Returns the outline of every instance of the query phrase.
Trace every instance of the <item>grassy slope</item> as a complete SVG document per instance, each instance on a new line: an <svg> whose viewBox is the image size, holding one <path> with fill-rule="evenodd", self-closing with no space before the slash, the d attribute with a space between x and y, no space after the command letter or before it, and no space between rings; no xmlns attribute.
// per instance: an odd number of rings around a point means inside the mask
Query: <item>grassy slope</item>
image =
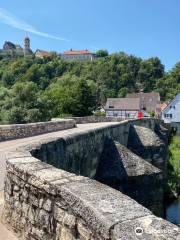
<svg viewBox="0 0 180 240"><path fill-rule="evenodd" d="M170 145L170 149L169 147L171 154L172 154L170 158L170 162L174 168L174 170L180 178L180 136L174 136L172 139L172 141Z"/></svg>
<svg viewBox="0 0 180 240"><path fill-rule="evenodd" d="M179 194L180 194L180 136L173 136L169 148L170 152L169 167L168 175L169 181L168 181L170 188L174 190Z"/></svg>

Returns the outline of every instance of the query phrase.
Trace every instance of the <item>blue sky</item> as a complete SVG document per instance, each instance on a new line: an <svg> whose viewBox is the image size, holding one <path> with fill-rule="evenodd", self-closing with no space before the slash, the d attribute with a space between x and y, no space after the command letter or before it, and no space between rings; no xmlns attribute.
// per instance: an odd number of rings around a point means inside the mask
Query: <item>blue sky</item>
<svg viewBox="0 0 180 240"><path fill-rule="evenodd" d="M99 49L107 49L110 53L121 51L141 57L146 58L157 56L161 59L167 70L171 68L178 61L180 61L180 0L50 0L0 0L0 47L2 47L5 40L9 40L22 45L23 36L28 35L31 40L31 46L33 50L37 49L52 50L62 52L71 48L76 49L89 49L95 51Z"/></svg>

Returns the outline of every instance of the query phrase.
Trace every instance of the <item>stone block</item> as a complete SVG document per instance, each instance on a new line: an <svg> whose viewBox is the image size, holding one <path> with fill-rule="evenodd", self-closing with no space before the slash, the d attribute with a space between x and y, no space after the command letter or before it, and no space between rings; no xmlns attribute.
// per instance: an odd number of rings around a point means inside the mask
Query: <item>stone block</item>
<svg viewBox="0 0 180 240"><path fill-rule="evenodd" d="M35 228L37 227L32 227L32 229L30 235L31 236L30 239L35 238L33 239L40 240L50 240L49 235L41 229Z"/></svg>
<svg viewBox="0 0 180 240"><path fill-rule="evenodd" d="M30 205L25 203L24 201L22 204L22 216L27 219L30 219L28 217L29 215L28 214L30 206Z"/></svg>
<svg viewBox="0 0 180 240"><path fill-rule="evenodd" d="M74 233L66 227L62 227L60 237L59 239L62 240L76 240L77 239L75 233Z"/></svg>
<svg viewBox="0 0 180 240"><path fill-rule="evenodd" d="M43 209L49 212L52 210L52 200L48 199L46 199L43 203L42 208L43 206Z"/></svg>
<svg viewBox="0 0 180 240"><path fill-rule="evenodd" d="M11 196L13 195L13 184L10 178L9 179L7 175L5 182L5 186L4 191L8 193L10 197Z"/></svg>
<svg viewBox="0 0 180 240"><path fill-rule="evenodd" d="M19 192L20 191L20 187L16 185L15 185L13 189L14 192Z"/></svg>
<svg viewBox="0 0 180 240"><path fill-rule="evenodd" d="M39 201L38 196L37 196L31 192L30 192L28 196L29 196L28 203L29 201L29 204L34 206L39 207Z"/></svg>
<svg viewBox="0 0 180 240"><path fill-rule="evenodd" d="M60 207L55 204L54 209L54 218L60 223L62 223L65 215L65 210L61 209Z"/></svg>
<svg viewBox="0 0 180 240"><path fill-rule="evenodd" d="M17 214L21 215L22 211L22 205L18 200L14 202L14 212L15 210Z"/></svg>
<svg viewBox="0 0 180 240"><path fill-rule="evenodd" d="M63 220L63 225L67 226L70 230L71 229L75 228L76 224L76 217L71 214L70 214L66 212L65 213Z"/></svg>
<svg viewBox="0 0 180 240"><path fill-rule="evenodd" d="M36 210L33 206L30 206L29 209L28 214L28 218L29 222L33 225L38 221L37 217Z"/></svg>
<svg viewBox="0 0 180 240"><path fill-rule="evenodd" d="M78 235L79 233L79 238L82 240L90 240L91 238L92 232L87 228L82 220L79 220L77 225Z"/></svg>
<svg viewBox="0 0 180 240"><path fill-rule="evenodd" d="M120 221L120 222L127 221L136 217L140 217L145 216L151 214L151 212L145 208L140 205L136 202L128 197L117 191L104 185L92 180L88 180L83 182L77 182L69 183L61 187L61 197L65 199L66 203L73 207L73 212L77 214L81 218L85 220L88 228L89 228L93 231L98 232L103 238L108 238L109 234L109 229L115 224Z"/></svg>

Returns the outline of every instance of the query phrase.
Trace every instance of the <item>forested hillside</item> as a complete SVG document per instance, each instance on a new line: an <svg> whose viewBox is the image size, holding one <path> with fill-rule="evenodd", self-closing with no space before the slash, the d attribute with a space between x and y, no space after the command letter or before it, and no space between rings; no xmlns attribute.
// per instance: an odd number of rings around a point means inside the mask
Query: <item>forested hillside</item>
<svg viewBox="0 0 180 240"><path fill-rule="evenodd" d="M145 92L152 91L159 91L163 100L168 100L175 96L176 93L180 91L180 62L169 72L165 74L164 67L158 58L151 58L147 60L143 60L134 56L130 56L124 53L120 53L103 56L103 52L98 52L101 57L91 62L66 62L54 53L51 57L40 59L32 56L16 59L0 59L0 123L19 123L40 121L44 121L54 117L65 115L83 116L92 114L92 111L103 105L107 97L123 97L129 92L137 92L143 89Z"/></svg>

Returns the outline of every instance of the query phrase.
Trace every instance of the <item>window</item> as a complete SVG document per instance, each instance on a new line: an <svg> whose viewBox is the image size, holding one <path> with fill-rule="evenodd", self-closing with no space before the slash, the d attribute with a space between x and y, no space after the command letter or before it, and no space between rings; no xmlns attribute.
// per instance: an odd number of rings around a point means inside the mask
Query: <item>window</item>
<svg viewBox="0 0 180 240"><path fill-rule="evenodd" d="M173 108L175 109L175 106L170 106L170 109Z"/></svg>
<svg viewBox="0 0 180 240"><path fill-rule="evenodd" d="M110 105L109 108L113 108L115 107Z"/></svg>
<svg viewBox="0 0 180 240"><path fill-rule="evenodd" d="M164 117L167 118L172 118L173 117L172 114L164 114Z"/></svg>

